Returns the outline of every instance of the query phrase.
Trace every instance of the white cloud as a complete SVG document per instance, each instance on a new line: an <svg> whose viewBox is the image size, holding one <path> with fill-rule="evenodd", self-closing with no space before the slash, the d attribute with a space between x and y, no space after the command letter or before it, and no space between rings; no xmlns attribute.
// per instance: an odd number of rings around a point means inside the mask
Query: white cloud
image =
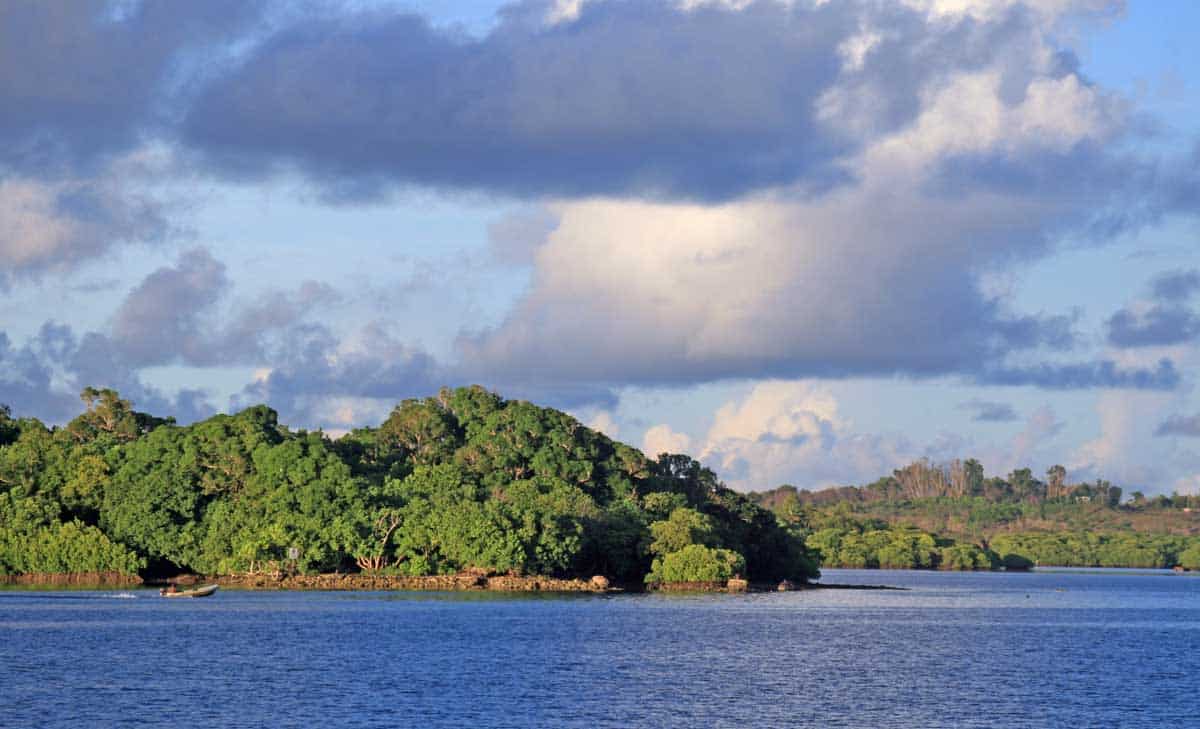
<svg viewBox="0 0 1200 729"><path fill-rule="evenodd" d="M716 413L707 437L710 444L731 440L757 440L765 437L792 441L827 438L835 424L839 423L836 401L827 389L813 383L800 381L770 381L758 384L742 402L727 402Z"/></svg>
<svg viewBox="0 0 1200 729"><path fill-rule="evenodd" d="M1056 78L1036 78L1029 83L1019 104L1011 104L1004 99L1002 69L989 69L984 72L956 74L946 84L926 92L923 111L913 125L869 149L866 161L867 167L889 169L888 177L906 175L925 176L938 159L952 155L999 153L1008 156L1040 151L1064 153L1082 142L1103 143L1122 125L1122 106L1092 87L1084 85L1074 74ZM832 122L842 110L835 106L826 112Z"/></svg>
<svg viewBox="0 0 1200 729"><path fill-rule="evenodd" d="M35 278L47 272L68 271L83 262L101 255L118 244L152 239L162 234L166 226L155 203L120 191L111 183L95 180L59 180L50 182L21 177L5 177L0 169L0 287L19 277Z"/></svg>
<svg viewBox="0 0 1200 729"><path fill-rule="evenodd" d="M671 453L693 445L700 461L713 468L726 483L738 490L761 490L788 483L804 488L863 483L884 475L922 455L905 438L857 433L852 423L839 414L837 402L828 389L814 381L771 381L757 383L746 396L728 401L717 409L706 435L694 442L686 435L673 432L666 426L657 426L646 434L647 447L662 444L673 438Z"/></svg>
<svg viewBox="0 0 1200 729"><path fill-rule="evenodd" d="M569 23L577 20L587 0L554 0L549 6L545 14L544 19L545 24L549 26L557 25L563 23Z"/></svg>
<svg viewBox="0 0 1200 729"><path fill-rule="evenodd" d="M844 69L851 71L857 71L862 69L869 53L882 39L882 35L874 30L863 29L856 35L849 37L839 45L838 49L843 58Z"/></svg>
<svg viewBox="0 0 1200 729"><path fill-rule="evenodd" d="M642 451L652 458L664 453L687 453L691 447L691 438L685 434L673 431L668 425L660 424L652 427L647 430L643 438Z"/></svg>
<svg viewBox="0 0 1200 729"><path fill-rule="evenodd" d="M0 257L4 260L6 267L23 268L45 261L53 260L78 232L78 226L72 221L60 218L55 211L56 192L49 186L29 181L0 180Z"/></svg>
<svg viewBox="0 0 1200 729"><path fill-rule="evenodd" d="M587 423L587 427L600 432L612 439L616 439L619 435L620 429L612 414L607 411L600 411Z"/></svg>
<svg viewBox="0 0 1200 729"><path fill-rule="evenodd" d="M968 17L980 20L993 20L1017 7L1023 7L1036 12L1045 22L1051 22L1068 13L1095 13L1114 10L1123 6L1123 0L902 0L905 5L923 11L936 18L953 19Z"/></svg>

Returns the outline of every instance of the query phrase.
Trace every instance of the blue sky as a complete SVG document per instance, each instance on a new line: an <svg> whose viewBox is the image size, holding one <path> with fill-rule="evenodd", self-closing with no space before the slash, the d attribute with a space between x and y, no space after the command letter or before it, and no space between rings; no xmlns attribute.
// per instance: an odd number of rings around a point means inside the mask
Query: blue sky
<svg viewBox="0 0 1200 729"><path fill-rule="evenodd" d="M1189 33L1200 21L1196 3L1089 0L906 0L898 3L716 0L333 3L120 3L11 4L0 10L0 132L11 142L0 155L0 399L18 413L61 423L76 414L83 385L114 386L142 408L190 420L265 400L290 424L334 432L380 422L397 400L471 382L561 408L635 446L696 454L738 489L864 483L916 459L980 458L991 473L1063 463L1074 479L1104 478L1149 493L1200 490L1200 219L1200 60Z"/></svg>

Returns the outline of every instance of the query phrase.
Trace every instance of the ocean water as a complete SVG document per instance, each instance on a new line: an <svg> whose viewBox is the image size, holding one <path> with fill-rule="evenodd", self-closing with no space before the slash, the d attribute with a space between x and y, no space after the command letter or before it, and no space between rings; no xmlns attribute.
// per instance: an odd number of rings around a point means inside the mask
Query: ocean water
<svg viewBox="0 0 1200 729"><path fill-rule="evenodd" d="M905 591L830 590L744 595L682 595L569 596L429 593L223 592L201 600L163 600L153 591L0 591L0 727L135 727L188 723L213 727L1200 727L1195 683L1200 675L1200 578L1156 572L1088 570L963 574L914 572L826 570L823 583L890 584Z"/></svg>

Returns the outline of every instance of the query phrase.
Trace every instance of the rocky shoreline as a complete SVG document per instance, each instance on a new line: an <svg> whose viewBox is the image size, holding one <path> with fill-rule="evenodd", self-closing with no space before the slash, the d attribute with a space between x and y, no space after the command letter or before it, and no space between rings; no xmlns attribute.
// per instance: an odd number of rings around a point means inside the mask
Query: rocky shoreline
<svg viewBox="0 0 1200 729"><path fill-rule="evenodd" d="M8 585L53 586L94 587L132 587L144 584L143 579L136 575L129 575L116 572L87 572L83 573L60 573L46 574L42 573L13 575L0 575L0 584Z"/></svg>
<svg viewBox="0 0 1200 729"><path fill-rule="evenodd" d="M585 593L659 592L680 593L753 593L827 589L888 590L905 589L880 585L852 585L809 583L751 583L738 578L723 582L666 583L653 585L618 585L599 575L587 580L577 578L567 579L539 576L497 575L480 572L467 572L450 575L410 576L345 573L282 575L259 574L210 576L183 574L168 578L144 580L134 574L93 573L0 575L0 585L115 588L173 584L179 586L215 583L227 588L251 590L314 591L475 591Z"/></svg>
<svg viewBox="0 0 1200 729"><path fill-rule="evenodd" d="M467 572L452 575L414 576L355 574L328 574L277 576L269 575L226 575L197 580L212 582L228 587L240 589L281 590L383 591L392 590L417 591L453 591L482 590L516 592L603 592L622 591L621 587L614 587L605 577L597 576L589 580L577 579L563 579L540 576L490 575L482 573Z"/></svg>

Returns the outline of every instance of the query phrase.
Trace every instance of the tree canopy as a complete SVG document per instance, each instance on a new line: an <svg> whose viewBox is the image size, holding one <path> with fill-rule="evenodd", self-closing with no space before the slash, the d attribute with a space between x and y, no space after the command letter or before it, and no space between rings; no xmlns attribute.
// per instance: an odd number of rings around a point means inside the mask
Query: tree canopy
<svg viewBox="0 0 1200 729"><path fill-rule="evenodd" d="M0 573L110 571L126 573L189 570L205 573L364 570L420 575L479 569L502 573L587 577L597 573L631 584L683 575L743 574L755 580L806 579L817 575L816 560L799 534L766 509L722 485L714 473L684 454L663 454L654 459L584 426L567 413L501 397L480 387L465 387L399 403L378 428L360 428L335 440L322 433L287 429L270 408L260 405L186 426L138 411L113 390L84 389L84 412L63 427L48 427L34 419L14 419L8 408L0 408Z"/></svg>

